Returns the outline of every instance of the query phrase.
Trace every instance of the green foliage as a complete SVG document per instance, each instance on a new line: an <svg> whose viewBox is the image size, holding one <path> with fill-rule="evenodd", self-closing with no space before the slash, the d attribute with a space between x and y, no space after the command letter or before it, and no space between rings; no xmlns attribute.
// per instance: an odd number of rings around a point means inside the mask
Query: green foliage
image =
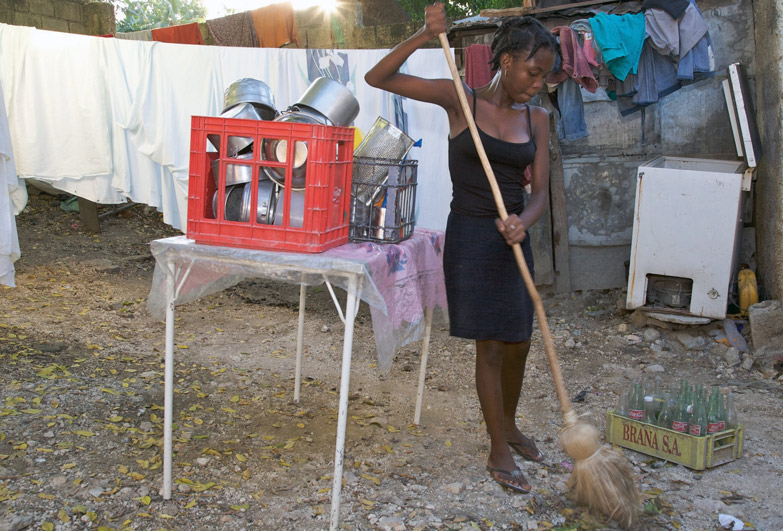
<svg viewBox="0 0 783 531"><path fill-rule="evenodd" d="M521 0L463 0L459 2L445 2L447 16L452 20L457 20L480 14L480 11L486 9L503 9L523 6ZM433 3L433 0L398 0L403 9L409 14L413 21L418 22L423 22L425 7Z"/></svg>
<svg viewBox="0 0 783 531"><path fill-rule="evenodd" d="M111 0L117 11L117 32L127 32L166 27L194 22L203 22L206 18L206 9L200 0Z"/></svg>

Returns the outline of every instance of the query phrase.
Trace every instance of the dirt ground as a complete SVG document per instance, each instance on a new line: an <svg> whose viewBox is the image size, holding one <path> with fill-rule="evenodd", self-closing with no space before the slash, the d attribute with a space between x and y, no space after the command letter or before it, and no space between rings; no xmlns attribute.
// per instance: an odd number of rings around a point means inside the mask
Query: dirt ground
<svg viewBox="0 0 783 531"><path fill-rule="evenodd" d="M270 281L245 282L223 292L178 308L176 326L174 495L170 501L161 498L164 324L145 311L155 264L149 252L150 241L180 233L163 224L159 214L141 205L103 219L98 236L82 231L77 214L59 209L63 198L31 191L29 205L17 218L22 257L17 263L17 288L0 289L0 530L39 529L328 529L343 330L326 289L309 289L302 396L298 404L292 400L299 287ZM546 457L542 464L519 462L534 488L530 495L507 494L485 472L488 442L473 384L474 345L450 337L442 324L433 329L421 425L412 425L421 345L410 345L399 352L388 374L377 369L369 309L362 303L356 326L340 523L344 529L612 529L617 527L575 505L565 491L571 467L556 438L562 421L539 334L535 335L519 412L519 427L537 440ZM621 451L634 465L646 503L639 529L720 530L719 514L734 515L749 529L783 530L780 505L783 476L781 421L783 410L780 373L755 365L748 370L729 357L719 324L676 328L617 309L625 293L620 289L544 296L569 395L581 398L574 408L603 432L606 412L635 377L658 375L674 385L681 378L733 391L744 430L744 455L735 461L700 472L625 449Z"/></svg>

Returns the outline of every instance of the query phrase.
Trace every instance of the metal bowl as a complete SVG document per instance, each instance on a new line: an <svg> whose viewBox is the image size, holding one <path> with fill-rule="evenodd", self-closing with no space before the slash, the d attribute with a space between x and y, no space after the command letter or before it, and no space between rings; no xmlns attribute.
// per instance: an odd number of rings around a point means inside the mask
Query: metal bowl
<svg viewBox="0 0 783 531"><path fill-rule="evenodd" d="M326 77L320 77L313 81L305 92L293 106L301 108L305 107L311 109L327 118L332 126L349 126L359 114L359 102L347 87L338 82Z"/></svg>
<svg viewBox="0 0 783 531"><path fill-rule="evenodd" d="M296 190L304 190L306 182L306 166L308 151L307 143L303 141L296 141L293 148L292 173L291 189ZM286 139L263 139L261 154L262 160L281 162L287 162L288 144ZM323 125L323 121L319 119L312 114L298 111L287 111L273 121L278 122L288 122L318 124ZM264 166L264 171L267 176L281 186L285 186L285 168Z"/></svg>
<svg viewBox="0 0 783 531"><path fill-rule="evenodd" d="M233 82L226 90L224 94L223 109L222 113L241 103L251 103L259 112L261 119L268 120L274 119L278 115L275 105L274 96L269 86L262 81L252 78L242 78Z"/></svg>

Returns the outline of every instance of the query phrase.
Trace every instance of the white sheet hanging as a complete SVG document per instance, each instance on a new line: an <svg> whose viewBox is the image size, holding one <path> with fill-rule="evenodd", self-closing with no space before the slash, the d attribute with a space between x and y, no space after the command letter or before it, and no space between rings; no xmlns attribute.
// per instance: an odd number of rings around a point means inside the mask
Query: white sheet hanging
<svg viewBox="0 0 783 531"><path fill-rule="evenodd" d="M60 189L94 201L107 203L123 201L122 196L112 189L109 180L112 173L110 130L109 95L104 77L99 70L101 39L24 27L0 25L0 48L3 57L2 77L18 175L24 178L39 178Z"/></svg>
<svg viewBox="0 0 783 531"><path fill-rule="evenodd" d="M0 285L15 287L15 273L14 262L19 259L21 255L15 217L24 207L27 201L26 189L23 181L19 181L17 177L11 143L6 110L3 95L2 83L0 83Z"/></svg>

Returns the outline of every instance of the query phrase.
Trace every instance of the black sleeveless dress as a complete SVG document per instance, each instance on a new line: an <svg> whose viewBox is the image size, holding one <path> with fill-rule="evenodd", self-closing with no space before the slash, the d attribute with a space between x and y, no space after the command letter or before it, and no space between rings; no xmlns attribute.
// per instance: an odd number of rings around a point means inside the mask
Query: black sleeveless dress
<svg viewBox="0 0 783 531"><path fill-rule="evenodd" d="M467 128L449 141L449 167L453 188L453 197L447 225L444 252L444 267L451 335L468 339L513 342L527 341L531 338L534 310L511 248L494 225L498 214L486 175L469 131ZM520 214L524 207L524 170L534 159L536 148L532 135L529 106L527 110L530 141L523 143L512 143L490 136L479 129L479 134L505 203L508 213ZM532 252L528 236L522 243L523 254L532 275L533 271ZM474 90L474 116L476 112L476 95Z"/></svg>

